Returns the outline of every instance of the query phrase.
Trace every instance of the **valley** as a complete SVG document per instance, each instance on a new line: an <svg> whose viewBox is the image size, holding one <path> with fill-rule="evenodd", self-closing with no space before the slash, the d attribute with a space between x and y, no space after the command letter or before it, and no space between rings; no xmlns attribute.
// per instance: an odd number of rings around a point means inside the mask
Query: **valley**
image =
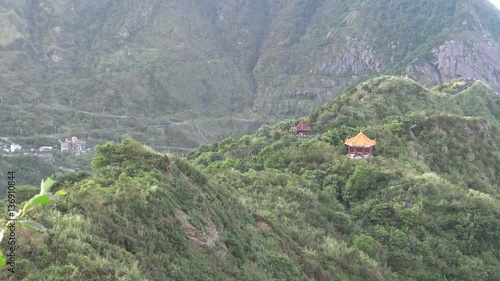
<svg viewBox="0 0 500 281"><path fill-rule="evenodd" d="M124 1L102 0L0 0L0 175L0 209L5 211L4 228L0 236L0 280L350 280L487 280L500 280L500 13L488 0L413 1L401 0L216 0ZM15 236L16 249L10 248L11 236ZM15 218L16 229L8 225Z"/></svg>

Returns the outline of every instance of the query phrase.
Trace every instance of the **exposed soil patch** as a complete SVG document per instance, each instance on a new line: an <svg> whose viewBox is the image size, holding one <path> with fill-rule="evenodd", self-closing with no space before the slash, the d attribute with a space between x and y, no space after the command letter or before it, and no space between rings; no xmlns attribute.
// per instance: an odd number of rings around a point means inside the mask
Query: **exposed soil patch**
<svg viewBox="0 0 500 281"><path fill-rule="evenodd" d="M183 230L186 236L190 241L196 245L201 245L209 247L214 247L217 240L218 240L219 236L216 226L210 219L208 219L209 223L209 233L206 233L195 228L189 221L189 216L181 210L177 209L176 208L175 213L176 217L180 220Z"/></svg>
<svg viewBox="0 0 500 281"><path fill-rule="evenodd" d="M263 221L258 221L257 223L257 227L262 230L267 230L272 231L272 229L268 224Z"/></svg>

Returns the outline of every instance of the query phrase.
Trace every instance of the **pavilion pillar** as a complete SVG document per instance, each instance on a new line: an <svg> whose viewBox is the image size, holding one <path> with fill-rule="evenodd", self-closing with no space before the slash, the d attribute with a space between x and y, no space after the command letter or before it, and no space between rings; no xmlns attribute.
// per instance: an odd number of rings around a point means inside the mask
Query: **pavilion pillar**
<svg viewBox="0 0 500 281"><path fill-rule="evenodd" d="M365 148L363 145L362 150L362 158L366 157L365 156Z"/></svg>
<svg viewBox="0 0 500 281"><path fill-rule="evenodd" d="M357 151L357 147L354 147L354 157L356 157Z"/></svg>
<svg viewBox="0 0 500 281"><path fill-rule="evenodd" d="M369 150L369 155L372 156L372 147L370 147Z"/></svg>
<svg viewBox="0 0 500 281"><path fill-rule="evenodd" d="M352 154L350 152L351 148L352 147L348 146L348 155Z"/></svg>

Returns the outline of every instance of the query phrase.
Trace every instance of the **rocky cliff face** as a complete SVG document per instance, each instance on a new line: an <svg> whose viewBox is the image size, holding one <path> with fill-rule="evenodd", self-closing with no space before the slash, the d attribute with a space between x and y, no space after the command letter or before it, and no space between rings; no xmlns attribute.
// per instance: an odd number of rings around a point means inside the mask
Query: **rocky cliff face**
<svg viewBox="0 0 500 281"><path fill-rule="evenodd" d="M419 64L418 62L409 66L406 71L410 76L428 85L435 85L456 78L471 78L481 80L492 87L497 93L500 92L500 49L494 45L491 41L480 41L468 40L464 41L448 40L438 47L432 50L433 60Z"/></svg>
<svg viewBox="0 0 500 281"><path fill-rule="evenodd" d="M302 22L307 22L307 26L296 41L282 41L268 48L264 45L254 71L254 75L259 84L256 89L257 99L253 107L255 111L276 115L290 115L294 116L307 114L320 104L341 92L345 87L356 84L370 77L382 74L407 75L421 83L431 86L458 78L474 78L484 81L496 91L500 91L498 70L500 51L498 43L499 33L495 26L500 25L500 13L485 1L480 1L472 3L464 1L451 1L447 3L404 3L393 1L384 6L377 3L368 6L361 1L355 1L349 4L341 4L336 1L320 1L320 7L315 9L313 13L303 15ZM275 29L294 24L296 17L290 16L291 23L273 19L267 40L272 40ZM288 6L295 5L293 1Z"/></svg>

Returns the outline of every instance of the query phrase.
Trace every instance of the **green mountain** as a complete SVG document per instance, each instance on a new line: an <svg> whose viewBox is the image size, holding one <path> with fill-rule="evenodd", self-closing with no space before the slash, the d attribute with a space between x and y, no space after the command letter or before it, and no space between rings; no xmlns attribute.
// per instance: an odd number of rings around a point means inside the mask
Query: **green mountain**
<svg viewBox="0 0 500 281"><path fill-rule="evenodd" d="M462 92L452 95L428 89L410 80L393 77L380 77L350 88L305 119L306 124L312 125L316 138L302 139L296 138L290 129L298 120L287 120L272 126L264 126L254 135L204 146L187 156L190 161L228 189L233 190L243 204L279 225L304 248L321 260L326 238L344 242L352 249L360 250L392 274L385 280L495 280L499 278L500 204L500 125L500 97L480 82L475 82ZM361 131L377 141L374 158L350 160L346 157L345 139ZM359 277L339 277L332 272L340 262L334 258L325 280L355 280ZM449 84L437 88L444 90L455 87Z"/></svg>
<svg viewBox="0 0 500 281"><path fill-rule="evenodd" d="M184 159L172 154L160 154L130 139L97 147L91 173L57 175L53 189L69 190L68 198L33 214L34 219L50 229L45 235L19 230L18 275L0 271L1 280L365 280L500 280L500 109L500 97L481 82L443 84L431 90L409 79L382 76L349 88L304 119L313 129L312 138L297 138L290 128L299 120L287 120L261 127L255 134L201 146ZM360 131L377 140L373 157L354 160L348 158L343 140Z"/></svg>
<svg viewBox="0 0 500 281"><path fill-rule="evenodd" d="M93 173L68 174L55 177L58 183L56 189L64 187L70 194L66 200L57 204L56 208L47 208L36 215L36 219L51 229L46 235L40 235L23 229L17 230L17 245L24 245L18 248L15 275L5 270L0 272L1 280L214 280L306 280L313 275L324 276L328 275L316 261L290 237L268 219L244 207L229 191L210 180L184 160L174 155L164 155L155 153L128 138L118 145L110 143L100 147L93 161ZM380 266L358 251L350 249L342 242L330 241L331 247L325 254L334 257L341 254L333 252L338 249L345 251L346 259L357 259L360 264L351 267L359 271L360 278L371 276L380 280L387 275ZM347 269L343 269L335 274L346 277L350 275Z"/></svg>
<svg viewBox="0 0 500 281"><path fill-rule="evenodd" d="M201 144L250 133L262 125L283 118L308 114L347 87L381 74L407 75L427 86L441 84L455 78L476 78L482 80L496 91L500 91L499 11L486 0L419 1L253 0L229 1L174 0L170 1L149 0L144 2L100 0L17 1L9 0L0 2L0 20L2 27L0 43L0 109L0 136L38 138L55 133L61 138L73 135L98 143L130 136L157 149L184 152Z"/></svg>

